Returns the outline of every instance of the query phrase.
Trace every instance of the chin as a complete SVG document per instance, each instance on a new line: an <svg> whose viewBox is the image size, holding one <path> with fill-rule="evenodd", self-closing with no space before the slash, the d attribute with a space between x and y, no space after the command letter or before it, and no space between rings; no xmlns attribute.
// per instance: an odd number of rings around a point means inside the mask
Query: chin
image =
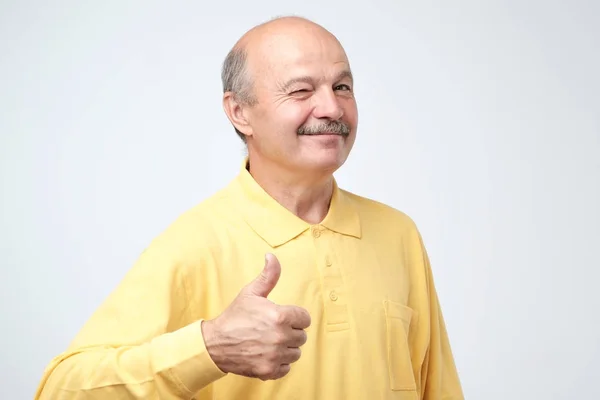
<svg viewBox="0 0 600 400"><path fill-rule="evenodd" d="M313 154L305 160L302 164L312 171L322 173L331 173L331 174L341 167L346 161L347 155L343 155L336 152L328 152L324 154Z"/></svg>
<svg viewBox="0 0 600 400"><path fill-rule="evenodd" d="M296 156L293 161L295 168L301 169L311 173L320 174L331 174L341 167L346 161L352 147L353 141L347 141L354 138L324 137L305 137L306 145L299 149Z"/></svg>

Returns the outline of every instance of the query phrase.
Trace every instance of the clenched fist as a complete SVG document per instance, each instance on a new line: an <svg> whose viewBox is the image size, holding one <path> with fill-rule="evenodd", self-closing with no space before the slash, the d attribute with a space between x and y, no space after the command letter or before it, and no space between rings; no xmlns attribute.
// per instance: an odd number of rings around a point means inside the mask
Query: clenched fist
<svg viewBox="0 0 600 400"><path fill-rule="evenodd" d="M275 304L266 298L276 285L281 273L280 263L274 255L268 253L264 269L260 275L245 287L223 313L216 318L202 323L202 329L207 349L214 362L223 372L258 378L263 380L278 379L286 375L290 370L290 365L299 359L301 354L300 347L308 340L304 330L310 326L310 316L306 310L301 307Z"/></svg>

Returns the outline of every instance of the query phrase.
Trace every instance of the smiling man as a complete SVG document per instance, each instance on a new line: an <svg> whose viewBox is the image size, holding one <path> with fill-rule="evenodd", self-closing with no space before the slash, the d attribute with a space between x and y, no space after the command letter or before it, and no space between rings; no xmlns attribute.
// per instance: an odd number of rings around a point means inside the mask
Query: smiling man
<svg viewBox="0 0 600 400"><path fill-rule="evenodd" d="M228 186L184 214L151 243L120 284L85 325L70 346L48 365L35 397L39 399L353 399L457 400L463 397L425 247L416 226L408 216L388 206L340 189L332 175L345 163L356 137L358 115L349 60L337 39L323 27L302 18L290 17L274 19L247 32L228 54L223 67L224 111L249 150L238 175Z"/></svg>

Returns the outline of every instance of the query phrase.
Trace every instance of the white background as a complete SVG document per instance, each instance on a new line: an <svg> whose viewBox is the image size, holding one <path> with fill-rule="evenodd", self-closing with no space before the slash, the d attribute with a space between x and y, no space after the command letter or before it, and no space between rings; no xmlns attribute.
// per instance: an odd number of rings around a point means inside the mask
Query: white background
<svg viewBox="0 0 600 400"><path fill-rule="evenodd" d="M421 229L427 245L462 381L467 399L600 399L600 328L598 272L600 268L600 7L598 2L486 1L421 2L393 0L364 2L334 1L238 1L211 2L101 1L0 1L0 294L1 298L0 399L31 399L46 363L64 350L79 328L119 281L151 239L184 211L225 185L237 172L244 149L221 109L220 65L230 47L247 29L274 16L293 13L314 19L336 34L346 48L355 74L360 117L359 135L352 156L336 177L344 188L387 203L409 214Z"/></svg>

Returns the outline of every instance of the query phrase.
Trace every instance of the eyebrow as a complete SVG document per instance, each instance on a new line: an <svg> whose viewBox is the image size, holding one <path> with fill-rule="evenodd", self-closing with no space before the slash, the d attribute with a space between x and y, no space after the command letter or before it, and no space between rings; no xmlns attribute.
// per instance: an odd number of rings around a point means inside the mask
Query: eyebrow
<svg viewBox="0 0 600 400"><path fill-rule="evenodd" d="M312 83L316 80L310 76L301 76L299 77L293 78L287 81L282 85L281 85L279 90L286 91L292 86L298 83ZM353 82L353 76L351 70L345 69L336 75L334 82L337 82L345 78L349 78Z"/></svg>

